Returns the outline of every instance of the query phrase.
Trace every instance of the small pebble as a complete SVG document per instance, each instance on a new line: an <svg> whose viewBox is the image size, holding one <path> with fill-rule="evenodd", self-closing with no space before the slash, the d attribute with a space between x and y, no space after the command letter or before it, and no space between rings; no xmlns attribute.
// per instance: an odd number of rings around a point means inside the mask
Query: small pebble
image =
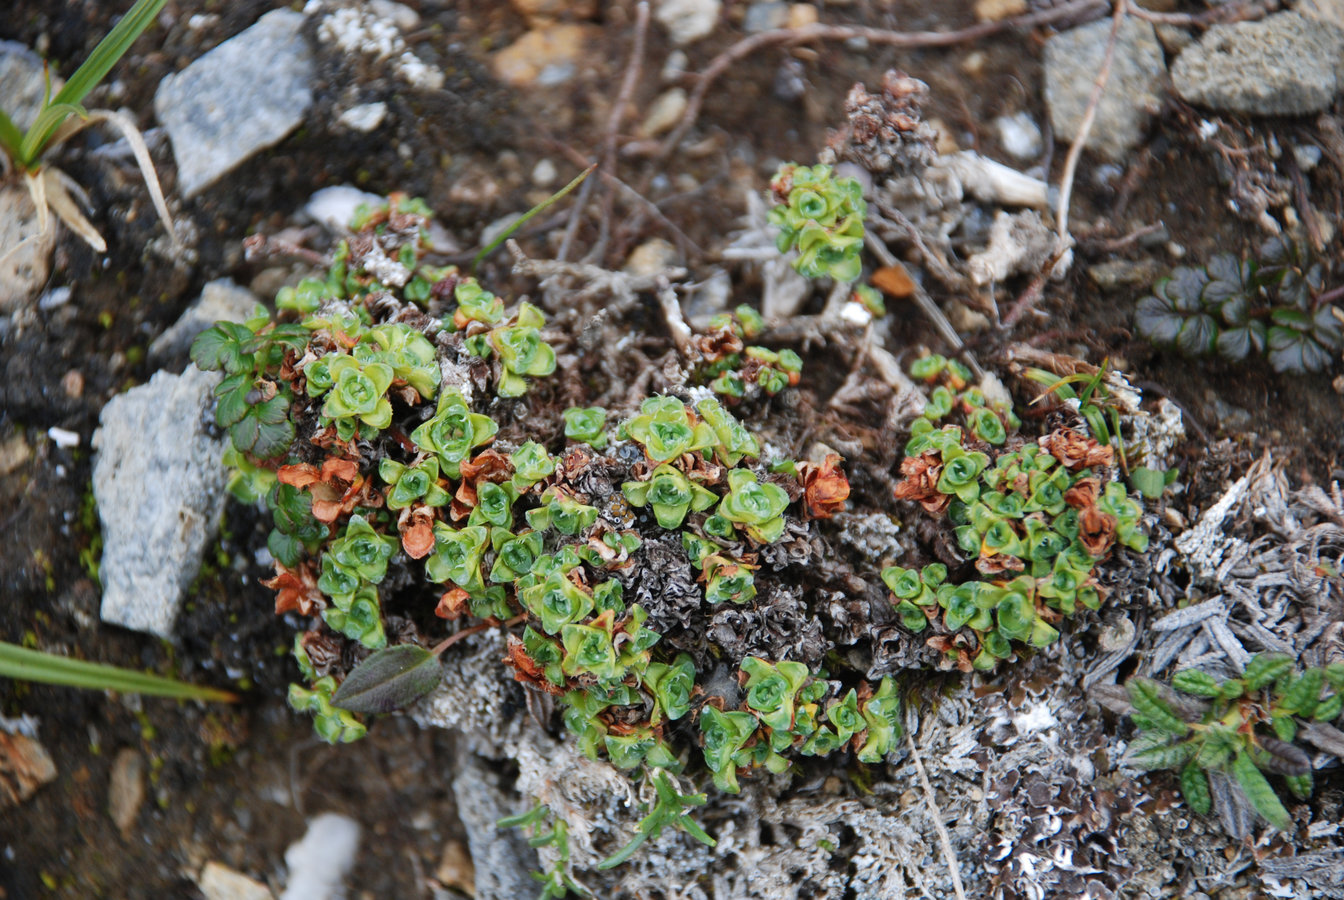
<svg viewBox="0 0 1344 900"><path fill-rule="evenodd" d="M80 371L76 369L72 369L65 374L61 380L61 385L64 392L70 398L76 399L82 396L85 382L84 377Z"/></svg>
<svg viewBox="0 0 1344 900"><path fill-rule="evenodd" d="M977 20L983 22L998 21L1025 13L1028 9L1028 0L975 0L974 11Z"/></svg>
<svg viewBox="0 0 1344 900"><path fill-rule="evenodd" d="M807 3L795 3L790 6L787 22L787 27L797 29L809 26L817 23L819 19L818 11L814 5Z"/></svg>
<svg viewBox="0 0 1344 900"><path fill-rule="evenodd" d="M78 447L80 443L80 435L76 432L54 426L47 430L47 435L59 447L63 449L67 449Z"/></svg>
<svg viewBox="0 0 1344 900"><path fill-rule="evenodd" d="M547 187L554 183L558 175L555 163L549 159L541 159L534 167L531 173L531 179L534 185L541 187Z"/></svg>
<svg viewBox="0 0 1344 900"><path fill-rule="evenodd" d="M116 756L110 777L108 808L110 817L124 836L129 832L145 799L144 760L138 752L131 748L124 748Z"/></svg>
<svg viewBox="0 0 1344 900"><path fill-rule="evenodd" d="M684 89L676 87L665 92L653 101L637 133L642 137L651 137L659 135L673 128L681 118L688 104L688 98Z"/></svg>
<svg viewBox="0 0 1344 900"><path fill-rule="evenodd" d="M1011 116L1000 116L995 121L1003 148L1006 152L1020 160L1033 160L1040 156L1042 148L1042 135L1039 127L1030 115L1025 112L1019 112Z"/></svg>
<svg viewBox="0 0 1344 900"><path fill-rule="evenodd" d="M669 242L664 239L655 237L646 241L632 251L622 268L624 272L634 275L653 275L676 264L677 249Z"/></svg>

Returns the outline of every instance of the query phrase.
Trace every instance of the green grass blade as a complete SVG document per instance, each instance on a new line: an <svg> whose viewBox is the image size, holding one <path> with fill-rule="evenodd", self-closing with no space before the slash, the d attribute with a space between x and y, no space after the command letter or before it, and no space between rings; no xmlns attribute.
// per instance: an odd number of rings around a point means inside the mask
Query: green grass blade
<svg viewBox="0 0 1344 900"><path fill-rule="evenodd" d="M99 43L90 55L69 79L52 102L78 104L105 77L112 67L129 49L135 41L153 22L165 4L167 0L138 0L117 24Z"/></svg>
<svg viewBox="0 0 1344 900"><path fill-rule="evenodd" d="M70 115L69 108L78 108L85 96L102 81L112 67L129 49L135 41L154 21L167 0L137 0L130 10L102 40L44 109L25 135L18 161L22 168L30 169L42 153L55 130ZM57 117L47 116L55 107L67 110Z"/></svg>
<svg viewBox="0 0 1344 900"><path fill-rule="evenodd" d="M525 213L487 246L478 252L472 261L472 270L476 268L482 260L500 246L506 240L529 220L567 195L582 183L596 168L598 164L593 164L582 172L567 185L545 200Z"/></svg>
<svg viewBox="0 0 1344 900"><path fill-rule="evenodd" d="M0 147L17 166L19 158L19 153L23 137L17 126L4 110L0 108Z"/></svg>
<svg viewBox="0 0 1344 900"><path fill-rule="evenodd" d="M71 116L87 116L86 110L80 105L62 103L45 106L22 139L18 157L24 169L31 170L41 155L52 134Z"/></svg>
<svg viewBox="0 0 1344 900"><path fill-rule="evenodd" d="M21 647L0 641L0 676L87 689L106 690L177 698L224 702L237 702L237 695L229 691L194 685L159 676L92 662L71 659Z"/></svg>

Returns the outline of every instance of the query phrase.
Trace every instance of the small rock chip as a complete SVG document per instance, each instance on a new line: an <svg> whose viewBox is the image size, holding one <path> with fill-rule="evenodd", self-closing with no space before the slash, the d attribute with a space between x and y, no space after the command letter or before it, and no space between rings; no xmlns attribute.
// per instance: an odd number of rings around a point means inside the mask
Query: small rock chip
<svg viewBox="0 0 1344 900"><path fill-rule="evenodd" d="M1138 144L1148 119L1161 105L1159 94L1165 71L1163 50L1150 23L1130 17L1119 28L1111 72L1086 145L1113 160L1123 159L1129 149ZM1047 40L1045 48L1046 99L1054 132L1061 140L1072 141L1078 134L1109 42L1111 22L1102 20L1061 33Z"/></svg>
<svg viewBox="0 0 1344 900"><path fill-rule="evenodd" d="M1344 52L1344 30L1320 21L1311 21L1294 12L1281 12L1260 20L1212 26L1199 41L1184 49L1172 66L1172 86L1184 101L1222 111L1253 115L1298 115L1325 110L1338 92L1338 67Z"/></svg>
<svg viewBox="0 0 1344 900"><path fill-rule="evenodd" d="M22 734L10 734L0 731L0 808L16 805L27 800L43 785L52 781L56 776L56 768L50 756L39 742Z"/></svg>
<svg viewBox="0 0 1344 900"><path fill-rule="evenodd" d="M789 4L772 0L763 0L763 2L755 2L748 7L743 22L743 30L749 34L753 34L785 27L788 23L789 13Z"/></svg>
<svg viewBox="0 0 1344 900"><path fill-rule="evenodd" d="M678 46L683 46L707 36L714 30L719 18L722 5L721 0L660 0L655 11L654 16L666 29L674 44Z"/></svg>
<svg viewBox="0 0 1344 900"><path fill-rule="evenodd" d="M23 434L15 434L0 444L0 477L6 476L19 468L29 460L32 452Z"/></svg>
<svg viewBox="0 0 1344 900"><path fill-rule="evenodd" d="M634 249L628 257L622 269L626 273L638 276L647 276L654 275L676 264L677 254L676 248L669 242L664 239L655 237L646 241Z"/></svg>
<svg viewBox="0 0 1344 900"><path fill-rule="evenodd" d="M985 22L996 21L1023 14L1028 11L1028 0L976 0L974 7L974 13L978 21Z"/></svg>
<svg viewBox="0 0 1344 900"><path fill-rule="evenodd" d="M435 877L443 887L457 891L468 896L473 896L475 892L475 872L474 865L466 845L459 841L450 841L445 845L441 859L435 871Z"/></svg>
<svg viewBox="0 0 1344 900"><path fill-rule="evenodd" d="M688 104L687 93L679 86L665 92L653 101L639 129L639 136L644 137L653 137L670 130L681 118Z"/></svg>
<svg viewBox="0 0 1344 900"><path fill-rule="evenodd" d="M1006 152L1020 160L1035 160L1040 156L1042 148L1042 135L1039 127L1029 114L1023 111L1010 116L1000 116L994 121L999 134L1001 144Z"/></svg>
<svg viewBox="0 0 1344 900"><path fill-rule="evenodd" d="M511 0L511 5L534 25L547 23L560 18L579 19L591 19L597 14L597 0Z"/></svg>
<svg viewBox="0 0 1344 900"><path fill-rule="evenodd" d="M183 593L197 573L206 546L213 538L225 505L227 472L219 463L226 442L212 433L213 390L222 376L189 365L181 376L159 371L150 381L113 398L103 408L93 444L97 452L93 469L93 491L102 524L104 549L100 571L104 586L101 614L104 621L170 638Z"/></svg>
<svg viewBox="0 0 1344 900"><path fill-rule="evenodd" d="M43 232L27 189L19 182L0 186L0 315L29 305L36 297L50 274L58 228L49 227Z"/></svg>
<svg viewBox="0 0 1344 900"><path fill-rule="evenodd" d="M196 881L197 886L207 900L274 900L271 891L264 885L219 863L212 861L205 865Z"/></svg>
<svg viewBox="0 0 1344 900"><path fill-rule="evenodd" d="M795 3L790 6L786 24L788 28L797 29L816 24L819 20L819 14L815 5L808 3Z"/></svg>
<svg viewBox="0 0 1344 900"><path fill-rule="evenodd" d="M144 763L142 756L134 749L124 748L117 754L112 769L109 788L108 810L110 816L124 836L129 834L145 798Z"/></svg>
<svg viewBox="0 0 1344 900"><path fill-rule="evenodd" d="M77 369L71 369L61 378L61 387L66 396L76 400L81 397L83 393L85 384L85 380L81 371Z"/></svg>
<svg viewBox="0 0 1344 900"><path fill-rule="evenodd" d="M555 24L528 31L510 45L494 54L491 61L494 73L499 79L517 88L558 85L567 81L576 73L579 60L584 56L589 42L596 34L596 27L571 24Z"/></svg>

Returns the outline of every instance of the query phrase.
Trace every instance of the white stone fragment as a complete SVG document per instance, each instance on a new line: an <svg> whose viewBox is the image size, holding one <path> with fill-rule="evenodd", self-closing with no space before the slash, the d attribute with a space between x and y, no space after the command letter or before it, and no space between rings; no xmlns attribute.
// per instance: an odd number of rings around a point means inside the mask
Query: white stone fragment
<svg viewBox="0 0 1344 900"><path fill-rule="evenodd" d="M356 821L340 814L324 813L312 819L303 838L286 849L285 860L289 870L289 879L280 900L343 900L347 896L344 880L353 868L360 842L361 828Z"/></svg>

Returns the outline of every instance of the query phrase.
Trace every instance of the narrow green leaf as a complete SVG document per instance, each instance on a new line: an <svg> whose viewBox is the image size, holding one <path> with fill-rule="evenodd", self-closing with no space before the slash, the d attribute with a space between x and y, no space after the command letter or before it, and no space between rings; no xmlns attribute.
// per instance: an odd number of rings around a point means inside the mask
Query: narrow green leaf
<svg viewBox="0 0 1344 900"><path fill-rule="evenodd" d="M22 134L11 118L4 110L0 108L0 147L11 159L17 163L23 138Z"/></svg>
<svg viewBox="0 0 1344 900"><path fill-rule="evenodd" d="M1232 761L1232 773L1247 798L1258 813L1275 827L1283 831L1291 830L1292 822L1291 817L1264 776L1255 765L1250 756L1244 753L1238 753Z"/></svg>
<svg viewBox="0 0 1344 900"><path fill-rule="evenodd" d="M239 699L233 692L188 684L168 678L107 665L67 658L0 642L0 675L20 680L34 681L71 687L220 702L235 702Z"/></svg>
<svg viewBox="0 0 1344 900"><path fill-rule="evenodd" d="M431 691L439 683L441 672L437 656L430 651L415 644L401 644L377 651L353 669L331 698L333 706L359 713L384 713L405 707Z"/></svg>
<svg viewBox="0 0 1344 900"><path fill-rule="evenodd" d="M138 0L132 7L100 42L85 61L68 80L53 100L52 104L79 104L89 92L100 83L117 61L124 55L143 32L151 25L167 0Z"/></svg>
<svg viewBox="0 0 1344 900"><path fill-rule="evenodd" d="M542 202L526 212L493 240L490 244L479 251L473 259L471 266L474 271L481 261L501 245L506 240L529 220L567 195L582 183L597 167L596 163L587 168L568 184Z"/></svg>
<svg viewBox="0 0 1344 900"><path fill-rule="evenodd" d="M1190 808L1201 815L1207 815L1211 808L1211 795L1207 775L1197 764L1192 761L1185 766L1180 775L1181 792Z"/></svg>
<svg viewBox="0 0 1344 900"><path fill-rule="evenodd" d="M1136 467L1131 472L1131 484L1143 497L1150 499L1156 499L1161 497L1167 484L1165 471L1145 467Z"/></svg>
<svg viewBox="0 0 1344 900"><path fill-rule="evenodd" d="M1159 685L1150 679L1136 677L1130 679L1126 685L1131 702L1140 713L1162 730L1177 736L1184 736L1188 731L1188 725L1176 715L1161 695Z"/></svg>

